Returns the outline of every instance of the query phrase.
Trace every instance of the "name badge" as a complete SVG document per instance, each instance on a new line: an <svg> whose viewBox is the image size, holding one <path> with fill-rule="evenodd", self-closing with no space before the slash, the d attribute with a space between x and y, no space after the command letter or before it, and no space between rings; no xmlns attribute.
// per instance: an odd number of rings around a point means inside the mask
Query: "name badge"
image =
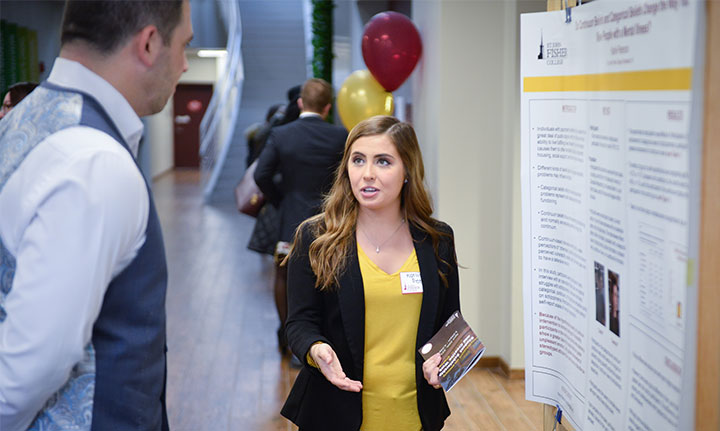
<svg viewBox="0 0 720 431"><path fill-rule="evenodd" d="M409 294L422 293L423 291L421 276L419 272L400 272L401 286L401 290L402 294Z"/></svg>

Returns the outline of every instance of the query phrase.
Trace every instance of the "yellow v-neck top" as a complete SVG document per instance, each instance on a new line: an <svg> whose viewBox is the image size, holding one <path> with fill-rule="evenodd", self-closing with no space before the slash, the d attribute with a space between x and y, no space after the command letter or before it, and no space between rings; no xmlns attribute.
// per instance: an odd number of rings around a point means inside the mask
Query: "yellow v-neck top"
<svg viewBox="0 0 720 431"><path fill-rule="evenodd" d="M358 245L358 255L364 288L365 314L364 370L362 396L363 419L361 431L420 431L422 427L418 412L415 366L415 352L417 333L423 293L401 294L401 272L419 272L418 260L414 249L399 271L393 274L388 274L378 267Z"/></svg>

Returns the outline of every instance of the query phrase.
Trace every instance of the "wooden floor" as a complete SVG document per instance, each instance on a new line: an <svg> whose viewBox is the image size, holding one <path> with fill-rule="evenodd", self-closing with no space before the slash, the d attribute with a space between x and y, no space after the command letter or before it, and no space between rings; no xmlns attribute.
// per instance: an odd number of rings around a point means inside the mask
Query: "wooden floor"
<svg viewBox="0 0 720 431"><path fill-rule="evenodd" d="M297 373L277 351L275 331L278 325L271 292L272 261L246 249L254 220L238 213L231 205L204 206L197 171L174 171L159 177L153 186L155 200L163 227L170 277L167 299L168 323L168 405L171 429L175 431L255 431L296 430L293 425L279 415L280 408ZM491 430L542 430L542 405L524 400L524 380L506 380L494 370L475 369L448 394L452 414L444 427L450 431Z"/></svg>

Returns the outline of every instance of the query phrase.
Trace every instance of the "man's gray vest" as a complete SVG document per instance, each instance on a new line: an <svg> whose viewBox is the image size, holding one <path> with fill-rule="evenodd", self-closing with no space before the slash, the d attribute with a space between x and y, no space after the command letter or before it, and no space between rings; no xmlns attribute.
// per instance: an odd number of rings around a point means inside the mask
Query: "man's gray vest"
<svg viewBox="0 0 720 431"><path fill-rule="evenodd" d="M66 384L48 400L31 425L29 430L89 430L96 431L129 430L157 431L168 429L165 405L166 349L166 327L165 300L167 281L167 269L160 225L149 188L150 205L145 242L134 259L108 286L98 318L93 326L92 337L85 350L85 358L74 367ZM98 102L89 95L43 83L0 122L0 192L28 154L48 136L68 127L83 125L106 132L130 151L116 126ZM0 326L7 317L3 304L7 295L11 293L16 264L15 257L6 249L0 237Z"/></svg>

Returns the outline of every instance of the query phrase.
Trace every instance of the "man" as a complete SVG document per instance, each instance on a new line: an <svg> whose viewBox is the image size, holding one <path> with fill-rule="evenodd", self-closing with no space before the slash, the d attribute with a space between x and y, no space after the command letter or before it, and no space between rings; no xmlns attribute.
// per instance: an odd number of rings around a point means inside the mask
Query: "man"
<svg viewBox="0 0 720 431"><path fill-rule="evenodd" d="M0 122L0 330L0 428L4 431L37 430L168 430L165 402L165 317L166 265L160 227L150 193L134 159L143 130L139 117L160 111L173 93L180 75L188 68L184 49L193 36L188 1L72 1L66 3L62 27L61 50L48 79Z"/></svg>
<svg viewBox="0 0 720 431"><path fill-rule="evenodd" d="M316 214L321 211L323 194L329 191L334 179L334 175L343 153L347 132L344 128L330 124L325 121L331 107L332 97L332 87L322 79L313 78L306 81L303 85L297 102L301 112L298 120L272 129L266 145L259 158L254 177L255 181L268 200L279 206L281 222L280 231L280 240L276 249L276 274L274 290L276 306L280 321L278 332L278 340L281 351L285 351L287 344L284 333L284 324L287 316L286 267L278 266L287 253L296 228L303 220ZM281 173L281 183L277 187L272 180L276 173Z"/></svg>

